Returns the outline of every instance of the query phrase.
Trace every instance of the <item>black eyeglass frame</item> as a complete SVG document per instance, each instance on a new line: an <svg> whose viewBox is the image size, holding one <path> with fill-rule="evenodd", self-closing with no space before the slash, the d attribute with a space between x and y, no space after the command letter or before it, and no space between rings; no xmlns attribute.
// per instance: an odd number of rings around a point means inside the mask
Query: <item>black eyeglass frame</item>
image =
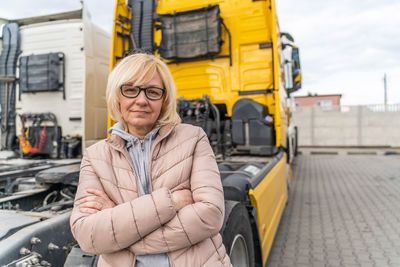
<svg viewBox="0 0 400 267"><path fill-rule="evenodd" d="M147 99L155 101L157 100L161 100L163 97L165 93L166 89L157 87L156 86L142 87L134 85L128 84L122 84L120 87L121 93L124 97L129 98L135 98L139 96L142 90L143 92L144 90L145 95ZM123 89L124 85L125 86L135 87L139 89L138 94L135 96L128 96L124 94ZM147 95L147 91L149 88L153 88L158 89L162 91L160 98L151 98Z"/></svg>

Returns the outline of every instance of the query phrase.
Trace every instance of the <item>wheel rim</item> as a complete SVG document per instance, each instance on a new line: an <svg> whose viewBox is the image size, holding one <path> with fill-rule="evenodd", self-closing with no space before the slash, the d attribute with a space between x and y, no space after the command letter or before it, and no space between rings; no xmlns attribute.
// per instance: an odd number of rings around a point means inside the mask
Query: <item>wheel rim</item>
<svg viewBox="0 0 400 267"><path fill-rule="evenodd" d="M239 234L237 234L234 238L231 246L230 253L229 257L230 255L231 262L234 267L247 267L249 266L248 253L246 242L243 236Z"/></svg>

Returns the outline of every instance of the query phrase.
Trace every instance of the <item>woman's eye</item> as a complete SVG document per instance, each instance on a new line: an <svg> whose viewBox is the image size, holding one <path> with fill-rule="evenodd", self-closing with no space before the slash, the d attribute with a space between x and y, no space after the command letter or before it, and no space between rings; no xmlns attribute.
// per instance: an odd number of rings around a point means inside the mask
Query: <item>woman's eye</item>
<svg viewBox="0 0 400 267"><path fill-rule="evenodd" d="M148 89L148 94L155 97L160 97L162 94L162 90L161 90L157 88L148 88L147 91Z"/></svg>
<svg viewBox="0 0 400 267"><path fill-rule="evenodd" d="M125 92L130 94L134 94L138 92L138 89L134 87L127 87L129 88L125 88Z"/></svg>
<svg viewBox="0 0 400 267"><path fill-rule="evenodd" d="M157 95L157 91L152 89L150 89L149 88L148 93L153 95Z"/></svg>

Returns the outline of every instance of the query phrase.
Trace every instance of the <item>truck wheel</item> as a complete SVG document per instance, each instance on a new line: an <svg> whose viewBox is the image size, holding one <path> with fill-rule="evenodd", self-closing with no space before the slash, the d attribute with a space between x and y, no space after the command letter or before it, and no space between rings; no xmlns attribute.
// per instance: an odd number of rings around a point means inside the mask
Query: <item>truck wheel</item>
<svg viewBox="0 0 400 267"><path fill-rule="evenodd" d="M254 267L255 265L254 245L251 226L247 210L243 204L237 204L232 210L227 221L227 223L223 232L223 240L232 264L235 267Z"/></svg>
<svg viewBox="0 0 400 267"><path fill-rule="evenodd" d="M291 139L289 139L289 136L286 136L286 163L290 163L292 159L291 156L292 158L292 150L293 148L290 142L291 142Z"/></svg>
<svg viewBox="0 0 400 267"><path fill-rule="evenodd" d="M294 127L295 131L295 138L294 153L295 158L298 154L298 130L297 126Z"/></svg>

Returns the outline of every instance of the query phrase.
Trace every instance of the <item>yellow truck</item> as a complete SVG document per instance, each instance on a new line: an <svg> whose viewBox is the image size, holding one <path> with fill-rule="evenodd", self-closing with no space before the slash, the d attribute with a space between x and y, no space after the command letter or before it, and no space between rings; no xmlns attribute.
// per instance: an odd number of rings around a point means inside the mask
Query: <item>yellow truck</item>
<svg viewBox="0 0 400 267"><path fill-rule="evenodd" d="M296 132L291 131L289 95L301 87L299 52L290 34L280 32L277 20L275 1L229 0L158 0L116 0L110 59L110 71L121 58L139 49L158 55L167 62L177 85L178 109L183 121L202 127L207 134L216 156L221 175L226 203L225 223L222 230L223 240L234 266L265 266L288 196L288 186L291 179L291 164L296 146Z"/></svg>

